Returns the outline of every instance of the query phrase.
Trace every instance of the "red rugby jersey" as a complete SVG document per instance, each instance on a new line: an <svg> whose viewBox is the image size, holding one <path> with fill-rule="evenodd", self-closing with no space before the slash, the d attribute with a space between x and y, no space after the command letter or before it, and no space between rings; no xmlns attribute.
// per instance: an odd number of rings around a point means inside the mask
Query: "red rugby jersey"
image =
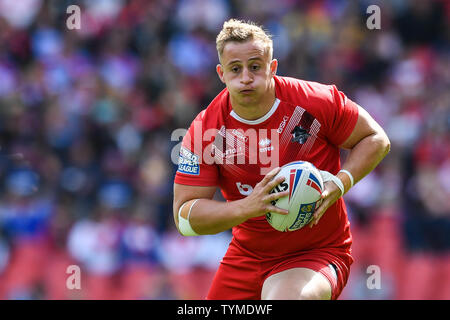
<svg viewBox="0 0 450 320"><path fill-rule="evenodd" d="M226 201L241 199L250 194L253 188L271 168L297 160L309 161L318 168L336 174L340 169L340 152L338 146L346 140L354 129L358 116L357 105L349 99L333 85L326 85L285 77L275 76L276 100L270 111L259 119L251 121L240 118L233 110L230 103L229 94L226 88L195 118L182 142L178 170L175 177L175 183L196 186L219 186ZM233 241L244 249L262 257L270 257L293 253L315 248L336 248L349 249L352 240L344 201L341 197L323 216L317 225L312 228L307 227L291 232L280 232L272 228L263 216L250 219L232 229ZM213 207L210 214L214 214Z"/></svg>

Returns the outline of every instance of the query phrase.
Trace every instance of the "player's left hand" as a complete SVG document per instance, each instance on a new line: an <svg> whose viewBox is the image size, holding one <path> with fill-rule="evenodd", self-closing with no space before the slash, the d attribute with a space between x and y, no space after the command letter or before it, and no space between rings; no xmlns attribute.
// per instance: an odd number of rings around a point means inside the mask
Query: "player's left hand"
<svg viewBox="0 0 450 320"><path fill-rule="evenodd" d="M311 228L318 223L320 219L329 207L335 203L341 196L341 191L339 187L332 181L328 181L324 183L324 189L322 193L321 197L316 203L316 209L314 213L310 223L307 225Z"/></svg>

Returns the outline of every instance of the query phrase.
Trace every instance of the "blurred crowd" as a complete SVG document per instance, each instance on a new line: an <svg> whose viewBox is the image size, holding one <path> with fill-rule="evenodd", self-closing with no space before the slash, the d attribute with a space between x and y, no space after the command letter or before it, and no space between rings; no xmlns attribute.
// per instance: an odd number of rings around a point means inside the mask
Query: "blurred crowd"
<svg viewBox="0 0 450 320"><path fill-rule="evenodd" d="M24 0L18 1L0 0L0 299L202 299L230 240L230 233L200 237L180 237L174 227L172 215L172 188L176 164L171 161L173 150L180 140L171 136L175 129L188 127L197 113L206 107L223 86L215 73L217 58L215 38L225 20L231 17L253 20L262 25L274 36L274 56L279 62L278 74L335 85L371 113L387 132L392 144L390 153L375 171L360 182L345 196L353 231L355 263L342 299L450 299L450 50L450 2L443 0L348 1L344 0L301 1L289 0L96 0ZM369 30L366 24L369 14L365 11L371 3L380 6L381 29ZM81 8L81 29L67 29L67 7L74 4ZM382 287L371 291L366 284L369 265L380 266ZM69 290L67 284L70 264L80 266L81 289Z"/></svg>

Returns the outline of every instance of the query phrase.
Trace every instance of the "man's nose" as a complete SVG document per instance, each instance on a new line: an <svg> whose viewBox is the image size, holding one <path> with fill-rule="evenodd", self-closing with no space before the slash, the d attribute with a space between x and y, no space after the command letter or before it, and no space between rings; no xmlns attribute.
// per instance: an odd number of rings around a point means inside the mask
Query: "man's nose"
<svg viewBox="0 0 450 320"><path fill-rule="evenodd" d="M251 72L249 72L248 68L243 68L243 70L241 74L241 83L246 84L250 83L254 80L253 79Z"/></svg>

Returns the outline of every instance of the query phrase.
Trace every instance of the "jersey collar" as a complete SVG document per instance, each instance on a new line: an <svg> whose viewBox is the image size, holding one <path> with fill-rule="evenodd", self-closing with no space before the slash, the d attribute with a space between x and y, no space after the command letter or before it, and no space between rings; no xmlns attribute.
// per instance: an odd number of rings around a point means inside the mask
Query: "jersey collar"
<svg viewBox="0 0 450 320"><path fill-rule="evenodd" d="M280 103L280 99L276 98L274 103L270 110L265 115L260 118L253 120L248 120L244 119L237 114L234 110L231 110L230 115L234 118L240 122L250 125L255 125L263 123L265 121L270 118L272 114L276 111Z"/></svg>

